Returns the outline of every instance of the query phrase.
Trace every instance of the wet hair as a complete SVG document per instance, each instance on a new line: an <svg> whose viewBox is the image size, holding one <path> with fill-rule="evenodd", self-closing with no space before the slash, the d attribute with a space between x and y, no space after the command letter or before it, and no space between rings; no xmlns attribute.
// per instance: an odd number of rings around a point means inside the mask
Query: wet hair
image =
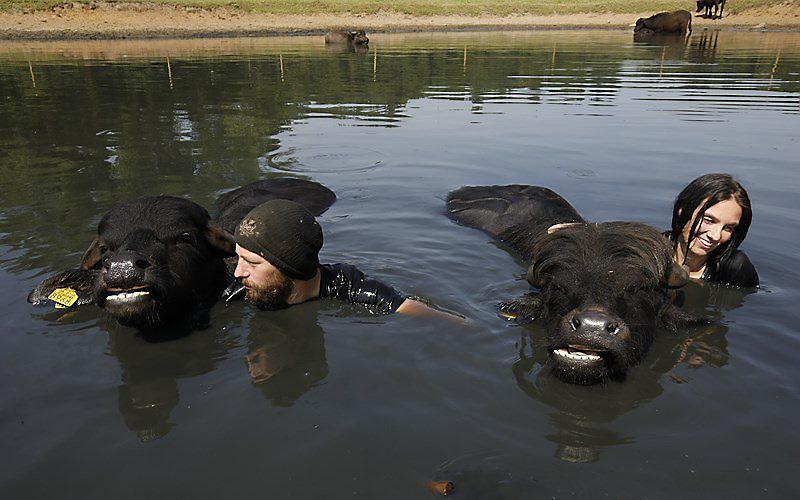
<svg viewBox="0 0 800 500"><path fill-rule="evenodd" d="M742 212L738 225L734 228L730 240L716 249L708 255L707 267L712 275L717 273L721 264L733 255L746 236L752 219L752 210L748 194L744 187L729 174L723 173L713 173L700 176L687 185L678 195L674 203L670 237L673 244L673 250L677 250L684 227L688 224L695 211L700 208L696 218L691 221L690 229L684 250L684 262L688 254L689 244L695 237L706 210L720 202L733 198L741 208Z"/></svg>

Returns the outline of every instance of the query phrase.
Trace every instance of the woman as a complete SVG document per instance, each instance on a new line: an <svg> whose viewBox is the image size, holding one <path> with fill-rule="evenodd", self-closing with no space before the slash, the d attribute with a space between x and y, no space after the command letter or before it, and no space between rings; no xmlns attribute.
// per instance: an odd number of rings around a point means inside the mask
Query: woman
<svg viewBox="0 0 800 500"><path fill-rule="evenodd" d="M712 173L699 177L686 186L677 197L674 204L671 230L668 235L673 244L675 261L688 268L690 277L722 284L744 287L756 287L760 284L757 272L747 257L738 247L746 237L752 218L751 206L746 189L728 174Z"/></svg>

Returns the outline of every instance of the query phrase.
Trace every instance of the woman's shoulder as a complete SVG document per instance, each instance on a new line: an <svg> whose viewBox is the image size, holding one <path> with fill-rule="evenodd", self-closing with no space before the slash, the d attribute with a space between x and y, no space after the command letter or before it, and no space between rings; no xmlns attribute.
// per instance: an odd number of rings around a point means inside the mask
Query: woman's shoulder
<svg viewBox="0 0 800 500"><path fill-rule="evenodd" d="M741 287L755 287L759 286L759 278L755 267L744 252L737 249L726 259L722 259L719 263L718 269L714 276L710 277L711 281L723 284Z"/></svg>

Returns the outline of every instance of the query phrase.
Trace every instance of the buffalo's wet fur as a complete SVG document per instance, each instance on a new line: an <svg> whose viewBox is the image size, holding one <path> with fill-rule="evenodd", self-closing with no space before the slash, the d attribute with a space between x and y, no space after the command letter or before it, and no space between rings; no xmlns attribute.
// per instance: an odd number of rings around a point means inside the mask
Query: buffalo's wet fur
<svg viewBox="0 0 800 500"><path fill-rule="evenodd" d="M528 263L527 279L538 291L500 305L501 315L519 322L539 320L548 325L549 362L558 377L573 383L594 383L608 378L618 380L624 379L628 367L638 363L646 353L659 328L675 329L706 321L683 312L672 304L665 289L683 284L688 278L685 272L673 263L671 249L667 240L659 231L647 225L631 222L585 223L568 203L546 188L516 185L463 188L449 194L447 204L448 214L455 220L484 230L505 244ZM563 224L559 230L547 231L555 224Z"/></svg>
<svg viewBox="0 0 800 500"><path fill-rule="evenodd" d="M596 277L602 277L605 283L623 289L659 286L661 279L670 269L672 262L672 253L667 240L659 231L647 225L630 222L609 222L600 224L592 223L572 224L552 233L544 235L533 242L531 253L533 260L529 269L528 280L540 282L559 273L564 273L563 278L577 283L581 275L591 274Z"/></svg>
<svg viewBox="0 0 800 500"><path fill-rule="evenodd" d="M46 279L29 294L28 301L35 304L45 302L52 291L58 288L72 288L78 295L77 305L95 303L122 324L152 331L178 318L191 318L194 325L201 326L207 322L208 310L220 297L221 293L233 280L226 261L235 258L232 231L239 219L251 209L267 200L279 198L296 201L318 215L328 208L337 198L331 191L315 182L290 178L259 181L224 194L214 211L218 221L212 219L204 208L189 200L168 196L142 197L116 205L100 221L96 237L84 254L80 269L61 272Z"/></svg>
<svg viewBox="0 0 800 500"><path fill-rule="evenodd" d="M289 199L304 206L313 215L318 216L325 212L336 200L336 195L328 188L315 182L299 180L294 178L273 178L253 182L222 194L215 202L211 210L211 217L216 224L227 232L232 234L240 221L249 211L268 200L278 198Z"/></svg>

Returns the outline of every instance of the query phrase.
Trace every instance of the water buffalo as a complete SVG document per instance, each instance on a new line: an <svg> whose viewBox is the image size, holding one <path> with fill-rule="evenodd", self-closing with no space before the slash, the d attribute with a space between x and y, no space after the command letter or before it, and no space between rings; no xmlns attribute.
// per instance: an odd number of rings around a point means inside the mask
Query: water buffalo
<svg viewBox="0 0 800 500"><path fill-rule="evenodd" d="M634 33L647 29L651 30L655 33L670 33L691 34L691 13L684 10L669 12L663 12L652 16L648 18L639 18L636 22L634 29Z"/></svg>
<svg viewBox="0 0 800 500"><path fill-rule="evenodd" d="M290 199L302 204L317 215L325 211L335 200L333 192L318 183L297 179L284 178L259 181L242 187L222 196L214 207L214 220L204 208L189 200L170 196L153 196L134 199L115 206L100 220L96 237L84 254L80 268L58 273L46 279L29 293L28 301L36 305L50 300L65 306L95 303L122 324L147 330L178 318L192 317L197 320L202 317L233 279L224 259L235 256L231 233L241 216L262 202L276 198Z"/></svg>
<svg viewBox="0 0 800 500"><path fill-rule="evenodd" d="M586 384L608 379L623 380L629 367L640 361L647 351L659 327L674 330L690 325L708 323L707 319L691 315L671 304L667 289L681 286L689 282L686 271L673 262L671 249L667 240L659 231L647 225L631 222L586 223L569 203L548 188L523 185L463 187L448 194L446 203L447 215L461 224L480 229L506 245L528 263L527 281L538 290L521 298L500 304L501 315L519 322L541 320L548 325L549 359L558 377L569 382Z"/></svg>
<svg viewBox="0 0 800 500"><path fill-rule="evenodd" d="M361 45L366 45L369 43L369 39L366 35L365 31L361 30L357 31L350 31L337 30L326 33L325 37L325 44L338 44Z"/></svg>
<svg viewBox="0 0 800 500"><path fill-rule="evenodd" d="M696 12L698 13L705 8L705 11L703 17L707 18L716 19L717 18L721 20L726 0L697 0L696 4L697 6ZM713 9L713 16L712 13L712 7Z"/></svg>

